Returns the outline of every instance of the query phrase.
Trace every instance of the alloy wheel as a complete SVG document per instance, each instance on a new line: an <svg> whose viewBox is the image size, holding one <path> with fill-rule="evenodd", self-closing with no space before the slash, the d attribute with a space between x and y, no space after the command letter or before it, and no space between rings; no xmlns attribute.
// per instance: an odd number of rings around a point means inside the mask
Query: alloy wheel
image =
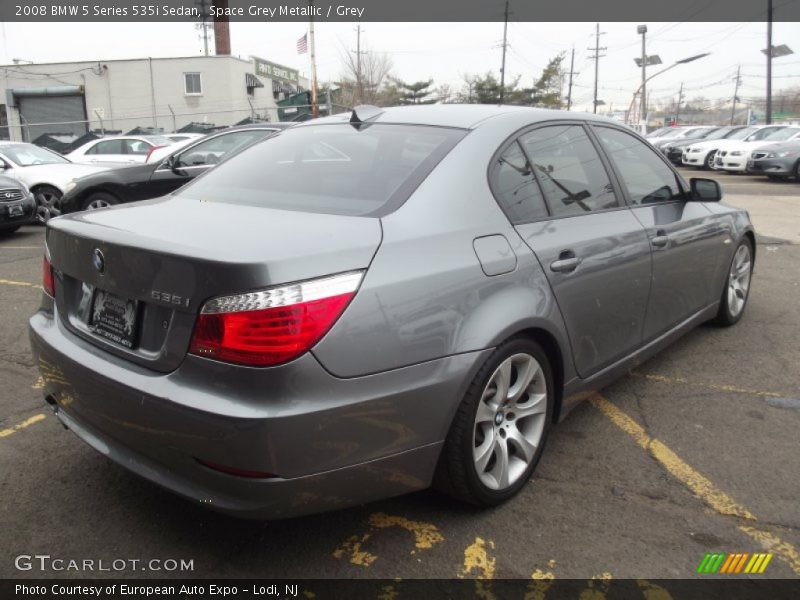
<svg viewBox="0 0 800 600"><path fill-rule="evenodd" d="M88 210L94 210L111 206L111 202L110 204L106 199L98 198L89 203L86 208Z"/></svg>
<svg viewBox="0 0 800 600"><path fill-rule="evenodd" d="M510 487L524 474L533 459L542 440L547 410L547 386L545 374L539 362L530 354L520 353L506 358L493 373L484 389L476 411L473 434L473 460L478 477L485 486L491 489L501 491Z"/></svg>
<svg viewBox="0 0 800 600"><path fill-rule="evenodd" d="M46 190L35 193L36 207L36 215L38 222L45 223L54 217L61 215L60 204L60 197L56 192Z"/></svg>
<svg viewBox="0 0 800 600"><path fill-rule="evenodd" d="M749 246L746 244L741 244L736 252L730 270L728 283L727 300L729 310L732 317L737 317L742 311L746 302L750 283L751 273L751 259Z"/></svg>

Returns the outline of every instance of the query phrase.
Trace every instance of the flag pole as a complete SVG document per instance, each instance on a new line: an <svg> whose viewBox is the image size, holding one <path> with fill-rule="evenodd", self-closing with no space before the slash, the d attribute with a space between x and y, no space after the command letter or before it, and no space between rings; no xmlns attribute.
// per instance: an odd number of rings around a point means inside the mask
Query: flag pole
<svg viewBox="0 0 800 600"><path fill-rule="evenodd" d="M319 111L317 91L317 76L315 56L314 20L313 13L313 0L309 2L312 9L310 18L309 29L310 61L311 59L311 92L312 118L317 118L319 115Z"/></svg>

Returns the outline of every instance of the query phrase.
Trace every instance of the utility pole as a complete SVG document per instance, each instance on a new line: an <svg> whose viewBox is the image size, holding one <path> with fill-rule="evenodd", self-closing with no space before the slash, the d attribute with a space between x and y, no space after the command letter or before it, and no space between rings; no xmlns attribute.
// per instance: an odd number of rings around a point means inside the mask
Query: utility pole
<svg viewBox="0 0 800 600"><path fill-rule="evenodd" d="M572 100L573 74L577 74L574 71L574 64L575 50L573 45L571 53L571 58L569 76L568 90L567 107L567 111L571 110Z"/></svg>
<svg viewBox="0 0 800 600"><path fill-rule="evenodd" d="M312 75L311 86L311 98L312 118L316 118L319 116L319 112L317 90L317 75L315 55L314 21L312 10L312 15L310 19L309 28L309 45ZM313 8L313 0L309 3Z"/></svg>
<svg viewBox="0 0 800 600"><path fill-rule="evenodd" d="M678 126L679 122L679 118L681 106L683 95L683 82L681 82L676 110L675 119L675 125Z"/></svg>
<svg viewBox="0 0 800 600"><path fill-rule="evenodd" d="M767 81L766 98L766 113L765 118L766 124L771 124L772 120L772 53L773 55L772 38L773 4L772 0L768 0L767 23L767 47L766 51L767 59L767 73L766 77Z"/></svg>
<svg viewBox="0 0 800 600"><path fill-rule="evenodd" d="M506 0L505 4L504 19L504 28L502 50L501 76L500 87L500 104L503 104L505 92L505 68L506 62L507 40L507 29L509 13L509 0Z"/></svg>
<svg viewBox="0 0 800 600"><path fill-rule="evenodd" d="M588 48L589 51L594 51L594 54L589 56L590 59L594 59L595 63L594 95L593 108L593 112L597 114L598 96L598 87L599 65L599 59L605 56L600 54L601 51L607 49L607 47L600 47L599 44L600 35L604 35L605 32L601 33L599 29L599 22L596 25L596 34L595 32L596 43L594 48Z"/></svg>
<svg viewBox="0 0 800 600"><path fill-rule="evenodd" d="M210 15L208 3L208 0L195 0L195 5L199 12L200 22L196 27L201 30L202 40L203 38L204 56L209 56L208 38L209 36L208 31L211 26L208 22L208 19Z"/></svg>
<svg viewBox="0 0 800 600"><path fill-rule="evenodd" d="M642 34L641 66L642 76L640 107L640 120L644 125L642 134L646 133L647 119L646 86L646 67L647 63L646 46L646 39L647 25L641 25L637 27L637 33Z"/></svg>
<svg viewBox="0 0 800 600"><path fill-rule="evenodd" d="M360 21L357 27L357 33L356 64L357 62L356 71L357 88L358 98L358 104L363 104L363 81L361 73L361 52L360 48L361 30Z"/></svg>
<svg viewBox="0 0 800 600"><path fill-rule="evenodd" d="M738 91L740 83L740 65L737 68L737 73L735 79L735 86L732 104L732 107L730 121L730 125L734 124L735 111L736 107Z"/></svg>

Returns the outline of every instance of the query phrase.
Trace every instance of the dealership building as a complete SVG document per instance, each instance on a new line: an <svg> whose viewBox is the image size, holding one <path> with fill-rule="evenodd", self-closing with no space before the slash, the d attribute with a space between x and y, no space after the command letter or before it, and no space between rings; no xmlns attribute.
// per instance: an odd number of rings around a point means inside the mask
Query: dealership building
<svg viewBox="0 0 800 600"><path fill-rule="evenodd" d="M41 136L78 137L90 131L121 132L150 130L172 132L194 124L198 127L232 125L248 119L278 121L277 103L309 87L308 81L301 77L298 71L257 57L246 60L230 55L204 56L32 64L16 64L0 66L0 85L4 88L0 100L0 138L33 142Z"/></svg>

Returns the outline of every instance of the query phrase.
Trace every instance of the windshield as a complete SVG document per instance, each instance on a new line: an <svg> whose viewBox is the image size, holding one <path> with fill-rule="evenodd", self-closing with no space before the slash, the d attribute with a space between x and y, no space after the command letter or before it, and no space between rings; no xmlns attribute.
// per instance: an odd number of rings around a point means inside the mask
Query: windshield
<svg viewBox="0 0 800 600"><path fill-rule="evenodd" d="M0 152L18 166L25 167L34 165L70 163L67 159L51 151L32 144L12 144L0 146Z"/></svg>
<svg viewBox="0 0 800 600"><path fill-rule="evenodd" d="M646 135L647 138L651 138L658 137L665 132L669 130L670 129L666 127L662 127Z"/></svg>
<svg viewBox="0 0 800 600"><path fill-rule="evenodd" d="M721 127L714 130L705 135L703 139L707 140L726 139L730 137L734 133L738 130L730 127Z"/></svg>
<svg viewBox="0 0 800 600"><path fill-rule="evenodd" d="M746 141L758 141L763 140L767 137L779 130L784 129L781 127L767 127L755 130L747 139Z"/></svg>
<svg viewBox="0 0 800 600"><path fill-rule="evenodd" d="M744 139L750 135L758 129L754 127L745 127L744 129L740 129L729 136L725 139L736 140L740 140Z"/></svg>
<svg viewBox="0 0 800 600"><path fill-rule="evenodd" d="M800 128L787 127L787 128L777 130L767 135L763 138L764 140L775 141L784 141L789 139L796 135L800 132Z"/></svg>
<svg viewBox="0 0 800 600"><path fill-rule="evenodd" d="M394 125L375 123L358 127L348 124L325 124L289 129L247 148L181 189L178 195L201 200L281 209L345 215L381 216L397 208L413 191L438 163L467 132L460 129L411 125Z"/></svg>
<svg viewBox="0 0 800 600"><path fill-rule="evenodd" d="M670 139L680 135L685 131L682 129L671 128L666 131L657 137L664 139Z"/></svg>

